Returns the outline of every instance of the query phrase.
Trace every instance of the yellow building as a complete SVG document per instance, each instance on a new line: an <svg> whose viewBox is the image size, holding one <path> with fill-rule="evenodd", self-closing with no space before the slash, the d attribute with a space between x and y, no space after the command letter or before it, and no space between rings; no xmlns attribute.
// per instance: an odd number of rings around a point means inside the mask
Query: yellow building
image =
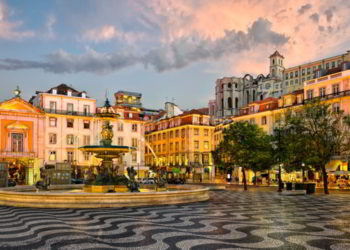
<svg viewBox="0 0 350 250"><path fill-rule="evenodd" d="M200 110L192 110L183 114L148 122L145 126L145 139L146 143L145 154L145 159L146 165L164 169L170 172L186 174L186 178L191 178L193 173L200 173L203 179L213 179L215 175L215 170L213 166L211 153L212 149L212 138L214 130L214 126L209 125L210 116Z"/></svg>

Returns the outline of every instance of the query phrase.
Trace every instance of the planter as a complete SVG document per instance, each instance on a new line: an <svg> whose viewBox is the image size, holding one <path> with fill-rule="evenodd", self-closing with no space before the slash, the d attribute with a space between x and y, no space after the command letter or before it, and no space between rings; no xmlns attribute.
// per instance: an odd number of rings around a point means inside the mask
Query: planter
<svg viewBox="0 0 350 250"><path fill-rule="evenodd" d="M290 191L291 190L293 189L293 183L289 182L287 183L286 184L286 189Z"/></svg>
<svg viewBox="0 0 350 250"><path fill-rule="evenodd" d="M305 188L304 183L295 183L295 190L305 190Z"/></svg>
<svg viewBox="0 0 350 250"><path fill-rule="evenodd" d="M163 192L167 191L167 188L158 188L157 186L156 191L159 192Z"/></svg>
<svg viewBox="0 0 350 250"><path fill-rule="evenodd" d="M86 192L91 193L92 191L92 186L90 185L84 185L84 189L83 187L84 192Z"/></svg>
<svg viewBox="0 0 350 250"><path fill-rule="evenodd" d="M115 192L128 192L128 188L124 185L115 185L114 188Z"/></svg>
<svg viewBox="0 0 350 250"><path fill-rule="evenodd" d="M106 193L111 190L115 191L114 190L114 185L102 185L96 186L98 185L93 185L91 191L93 193Z"/></svg>
<svg viewBox="0 0 350 250"><path fill-rule="evenodd" d="M307 194L311 194L315 193L316 189L316 183L307 183L306 186L306 192Z"/></svg>

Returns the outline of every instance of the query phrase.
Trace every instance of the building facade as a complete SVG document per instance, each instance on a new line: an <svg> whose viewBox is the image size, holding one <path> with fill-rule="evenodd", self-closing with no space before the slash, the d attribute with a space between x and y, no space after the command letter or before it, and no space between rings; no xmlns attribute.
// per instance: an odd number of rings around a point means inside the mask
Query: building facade
<svg viewBox="0 0 350 250"><path fill-rule="evenodd" d="M342 110L346 114L350 115L350 70L340 70L336 73L330 74L304 82L304 88L285 95L279 98L268 98L264 100L251 103L240 109L240 115L231 118L229 122L227 121L215 126L215 130L213 134L213 149L217 148L219 144L223 139L223 130L228 127L233 122L244 121L256 124L269 134L273 133L274 128L286 111L291 108L296 109L301 107L306 103L312 100L320 100L331 105L332 110L335 112ZM335 159L327 164L327 170L330 174L329 178L333 178L331 173L338 170L343 171L348 171L348 162L342 159ZM302 181L302 174L296 172L289 174L282 174L283 181L293 181L297 180ZM235 169L234 176L240 181L242 181L242 175L240 167ZM268 178L277 181L276 171L271 170L268 174ZM253 171L247 171L248 181L252 182L254 175Z"/></svg>
<svg viewBox="0 0 350 250"><path fill-rule="evenodd" d="M18 92L14 98L0 103L0 162L7 162L9 165L9 174L11 179L15 180L17 184L27 184L31 185L40 179L40 167L43 165L45 149L45 143L44 138L45 132L45 115L42 111L26 101L20 98L20 92Z"/></svg>
<svg viewBox="0 0 350 250"><path fill-rule="evenodd" d="M163 169L170 172L186 174L186 178L192 178L194 173L200 174L202 179L211 179L215 178L215 168L213 165L211 152L212 150L212 139L214 128L209 122L210 118L207 113L200 110L191 110L178 115L170 116L166 115L157 120L146 123L145 128L145 140L146 144L145 153L145 160L147 165Z"/></svg>

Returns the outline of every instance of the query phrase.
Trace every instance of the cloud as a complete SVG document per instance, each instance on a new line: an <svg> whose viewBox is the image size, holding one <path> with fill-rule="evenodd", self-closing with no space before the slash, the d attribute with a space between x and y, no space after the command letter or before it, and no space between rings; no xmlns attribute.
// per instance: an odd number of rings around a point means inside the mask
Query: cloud
<svg viewBox="0 0 350 250"><path fill-rule="evenodd" d="M53 27L56 23L56 17L53 15L49 15L47 18L47 20L45 24L46 32L46 37L50 39L56 38L55 37L55 33Z"/></svg>
<svg viewBox="0 0 350 250"><path fill-rule="evenodd" d="M112 25L104 25L104 26L97 28L86 30L83 35L83 40L88 41L92 41L96 43L105 42L109 41L113 39L117 39L128 42L128 43L132 43L143 38L144 38L145 34L140 32L125 32L118 30Z"/></svg>
<svg viewBox="0 0 350 250"><path fill-rule="evenodd" d="M272 45L277 47L281 47L288 42L289 38L283 34L273 31L271 22L263 18L259 18L248 28L247 32L232 30L226 30L224 36L216 39L205 38L199 35L186 36L175 39L170 43L151 50L142 55L135 55L131 53L99 53L89 48L83 55L74 55L61 50L55 53L47 55L45 61L28 61L12 59L4 59L0 60L0 69L7 70L32 69L42 69L45 71L56 73L75 73L79 72L106 73L118 70L139 63L145 65L145 67L152 66L159 72L174 69L182 68L192 63L208 59L217 59L229 54L236 53L249 50L254 47L264 45Z"/></svg>
<svg viewBox="0 0 350 250"><path fill-rule="evenodd" d="M310 18L310 19L316 23L320 22L319 21L319 19L320 17L318 13L314 13L308 17Z"/></svg>
<svg viewBox="0 0 350 250"><path fill-rule="evenodd" d="M298 9L298 14L301 15L302 15L307 11L312 8L312 5L310 4L306 4L302 6Z"/></svg>
<svg viewBox="0 0 350 250"><path fill-rule="evenodd" d="M31 31L24 31L18 30L23 23L20 21L12 21L14 22L9 21L9 9L5 2L0 0L0 39L13 40L19 40L24 38L33 37L35 32Z"/></svg>
<svg viewBox="0 0 350 250"><path fill-rule="evenodd" d="M331 22L333 17L333 14L336 9L334 6L331 6L331 7L326 10L325 10L324 14L326 15L327 22Z"/></svg>

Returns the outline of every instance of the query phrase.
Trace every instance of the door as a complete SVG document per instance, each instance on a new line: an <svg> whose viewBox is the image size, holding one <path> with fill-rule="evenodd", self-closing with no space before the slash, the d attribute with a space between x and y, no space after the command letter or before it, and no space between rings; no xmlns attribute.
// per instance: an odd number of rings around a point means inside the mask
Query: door
<svg viewBox="0 0 350 250"><path fill-rule="evenodd" d="M12 133L12 152L23 152L23 134L19 133Z"/></svg>

